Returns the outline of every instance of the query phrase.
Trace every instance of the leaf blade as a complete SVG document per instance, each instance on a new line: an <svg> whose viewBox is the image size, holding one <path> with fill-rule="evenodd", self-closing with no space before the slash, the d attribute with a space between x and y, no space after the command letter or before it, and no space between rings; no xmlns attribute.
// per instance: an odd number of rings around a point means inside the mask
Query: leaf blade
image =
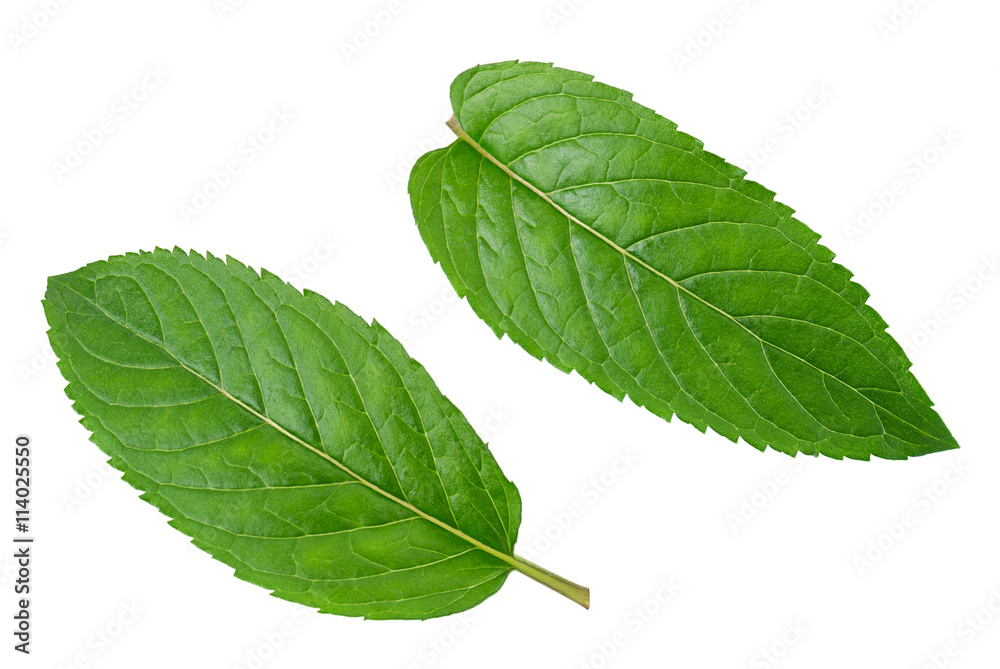
<svg viewBox="0 0 1000 669"><path fill-rule="evenodd" d="M411 176L411 201L422 237L458 291L493 329L564 371L574 370L620 400L626 395L668 421L674 413L703 431L709 427L735 442L740 437L757 448L862 459L872 456L897 459L958 447L913 375L904 352L885 331L885 322L866 303L868 295L809 230L767 191L654 112L633 102L629 93L592 81L592 77L543 64L510 62L475 67L458 76L451 89L457 143L433 153L446 167L433 173L427 160L418 161ZM465 198L471 171L464 143L480 155L474 211ZM525 250L523 264L503 252L516 241ZM534 292L536 308L524 307L522 284ZM480 272L491 281L474 281Z"/></svg>
<svg viewBox="0 0 1000 669"><path fill-rule="evenodd" d="M426 618L465 610L497 592L513 567L544 583L547 578L512 555L520 518L520 496L459 411L442 395L428 375L376 321L370 326L346 308L309 291L304 296L267 271L260 275L236 261L161 250L115 257L51 279L44 302L52 342L73 403L96 442L137 489L200 547L235 569L238 577L274 591L275 595L332 613L380 618Z"/></svg>

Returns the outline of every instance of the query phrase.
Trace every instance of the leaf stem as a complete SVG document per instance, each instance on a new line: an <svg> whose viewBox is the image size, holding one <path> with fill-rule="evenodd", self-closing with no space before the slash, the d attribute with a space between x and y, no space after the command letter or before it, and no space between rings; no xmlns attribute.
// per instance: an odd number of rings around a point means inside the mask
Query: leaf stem
<svg viewBox="0 0 1000 669"><path fill-rule="evenodd" d="M456 116L452 114L452 117L445 123L453 132L458 137L467 141L471 139L461 126Z"/></svg>
<svg viewBox="0 0 1000 669"><path fill-rule="evenodd" d="M533 580L568 598L586 609L590 608L590 592L589 588L575 583L553 573L519 556L513 555L516 569Z"/></svg>

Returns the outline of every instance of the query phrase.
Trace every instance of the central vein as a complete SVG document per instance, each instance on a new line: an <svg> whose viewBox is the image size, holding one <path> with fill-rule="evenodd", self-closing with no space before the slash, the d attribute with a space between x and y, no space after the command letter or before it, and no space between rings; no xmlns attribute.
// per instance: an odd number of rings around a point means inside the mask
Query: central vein
<svg viewBox="0 0 1000 669"><path fill-rule="evenodd" d="M761 346L769 345L791 356L825 376L835 377L794 353L763 339L752 330L728 313L695 293L648 263L572 214L552 199L551 195L544 192L500 161L483 147L462 128L456 116L453 115L446 124L456 135L514 180L523 185L572 222L604 242L630 260L666 281L676 288L715 311L737 325L760 342ZM858 390L845 383L845 386L867 401L927 436L932 436L927 431L896 414L886 407L875 402L864 395ZM825 429L829 429L817 420ZM792 397L798 404L798 399Z"/></svg>
<svg viewBox="0 0 1000 669"><path fill-rule="evenodd" d="M115 317L101 306L86 296L79 295L86 301L112 321L152 345L162 350L174 359L179 366L230 400L263 423L271 427L289 439L329 462L366 487L407 509L417 516L466 541L475 547L500 560L529 577L589 609L589 590L517 556L504 553L495 549L454 527L424 512L407 501L399 498L364 478L333 457L294 434L267 416L233 395L220 385L207 378L180 359L162 343L152 339ZM71 287L64 284L68 289L76 291Z"/></svg>

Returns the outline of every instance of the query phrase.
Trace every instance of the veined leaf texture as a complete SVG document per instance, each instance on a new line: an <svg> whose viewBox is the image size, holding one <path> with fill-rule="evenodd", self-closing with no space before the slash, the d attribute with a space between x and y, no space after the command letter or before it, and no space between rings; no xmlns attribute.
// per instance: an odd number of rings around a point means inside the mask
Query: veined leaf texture
<svg viewBox="0 0 1000 669"><path fill-rule="evenodd" d="M49 279L44 305L52 344L80 420L125 479L198 546L231 567L240 578L273 591L273 595L330 613L371 618L430 618L469 609L498 591L514 568L587 607L590 592L514 555L521 512L520 495L463 416L388 331L309 290L302 294L266 270L260 274L233 259L159 250L113 257Z"/></svg>
<svg viewBox="0 0 1000 669"><path fill-rule="evenodd" d="M460 74L451 87L453 145L425 154L413 168L408 189L422 239L459 294L492 329L563 371L573 370L619 400L626 396L667 421L675 414L701 431L709 428L734 441L740 438L756 448L855 459L905 459L958 446L910 370L909 360L852 276L773 193L745 178L745 172L704 150L701 142L677 130L675 124L633 101L631 93L594 81L591 76L541 63L512 61L475 67Z"/></svg>

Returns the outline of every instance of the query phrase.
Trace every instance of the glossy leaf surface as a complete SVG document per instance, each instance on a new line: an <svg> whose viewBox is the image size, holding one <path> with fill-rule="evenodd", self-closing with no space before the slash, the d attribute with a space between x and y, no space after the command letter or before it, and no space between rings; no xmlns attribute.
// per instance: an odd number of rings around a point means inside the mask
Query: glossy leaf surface
<svg viewBox="0 0 1000 669"><path fill-rule="evenodd" d="M372 618L427 618L469 609L496 592L514 568L585 603L586 591L513 556L521 512L519 494L466 420L394 338L377 323L368 324L345 307L308 290L304 295L265 270L262 276L235 260L159 250L114 257L50 279L44 305L50 327L49 335L76 411L114 467L199 547L235 569L237 577L271 590L277 596L331 613Z"/></svg>
<svg viewBox="0 0 1000 669"><path fill-rule="evenodd" d="M793 210L775 201L771 192L744 178L745 172L704 150L700 141L678 131L675 124L633 101L630 93L593 81L591 76L541 63L508 62L475 67L461 74L451 87L454 118L448 123L459 137L451 146L426 153L412 169L409 191L421 237L457 291L498 336L505 335L532 354L565 371L573 370L619 400L626 396L668 421L674 414L704 432L708 427L734 441L741 438L758 449L864 459L872 456L900 459L958 447L913 374L902 348L885 332L886 322L867 304L868 294L817 240L819 236L793 217Z"/></svg>

